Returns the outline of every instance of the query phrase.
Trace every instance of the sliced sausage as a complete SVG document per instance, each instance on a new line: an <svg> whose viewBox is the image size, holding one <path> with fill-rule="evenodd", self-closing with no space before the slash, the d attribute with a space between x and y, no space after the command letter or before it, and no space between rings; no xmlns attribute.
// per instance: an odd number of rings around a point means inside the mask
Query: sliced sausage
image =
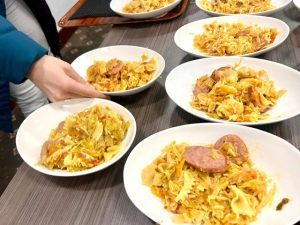
<svg viewBox="0 0 300 225"><path fill-rule="evenodd" d="M53 141L52 140L48 140L46 141L45 141L42 147L41 153L40 156L41 158L46 157L50 154L48 154L48 149L53 145Z"/></svg>
<svg viewBox="0 0 300 225"><path fill-rule="evenodd" d="M57 131L62 131L64 127L65 121L62 121L62 123L61 121L57 127Z"/></svg>
<svg viewBox="0 0 300 225"><path fill-rule="evenodd" d="M198 94L203 93L208 93L210 92L210 88L208 86L204 86L202 87L198 85L195 85L194 90L193 88L193 93L196 98L198 95Z"/></svg>
<svg viewBox="0 0 300 225"><path fill-rule="evenodd" d="M237 33L235 36L235 37L246 36L249 34L250 34L251 31L250 28L247 28L238 32Z"/></svg>
<svg viewBox="0 0 300 225"><path fill-rule="evenodd" d="M221 67L216 70L214 70L211 76L211 78L215 80L217 82L221 80L223 72L229 69L231 69L231 67L229 66L225 66L227 67Z"/></svg>
<svg viewBox="0 0 300 225"><path fill-rule="evenodd" d="M202 78L197 79L196 84L193 90L193 93L196 98L199 95L197 94L204 93L209 93L211 90L211 86L210 88L209 84L214 83L214 79L213 81L212 78L206 75L204 76L200 77Z"/></svg>
<svg viewBox="0 0 300 225"><path fill-rule="evenodd" d="M243 4L243 2L240 2L240 1L236 3L237 8L238 7L241 7Z"/></svg>
<svg viewBox="0 0 300 225"><path fill-rule="evenodd" d="M248 160L249 155L248 150L245 143L244 142L239 136L231 134L221 137L215 144L214 147L221 150L222 147L225 142L227 142L231 143L234 147L236 151L237 155L236 157L230 156L227 155L229 161L237 164L242 163ZM225 154L226 156L226 152L222 152Z"/></svg>
<svg viewBox="0 0 300 225"><path fill-rule="evenodd" d="M259 94L255 87L251 86L248 88L248 92L250 100L254 105L255 106L259 106L260 104L260 99Z"/></svg>
<svg viewBox="0 0 300 225"><path fill-rule="evenodd" d="M187 163L198 169L203 172L225 172L227 169L227 164L226 159L220 150L201 146L189 146L185 151L183 155L183 156Z"/></svg>
<svg viewBox="0 0 300 225"><path fill-rule="evenodd" d="M123 66L123 62L119 60L114 60L109 64L109 68L107 72L107 75L112 75L117 73L120 72Z"/></svg>

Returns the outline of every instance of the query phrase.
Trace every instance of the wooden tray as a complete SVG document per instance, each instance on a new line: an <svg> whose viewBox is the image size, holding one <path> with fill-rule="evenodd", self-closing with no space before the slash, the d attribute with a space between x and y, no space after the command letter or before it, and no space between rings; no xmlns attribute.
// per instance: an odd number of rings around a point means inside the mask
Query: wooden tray
<svg viewBox="0 0 300 225"><path fill-rule="evenodd" d="M69 27L90 26L109 24L122 24L139 23L152 22L169 20L177 17L184 13L189 3L189 0L182 0L182 1L179 5L179 6L169 12L165 15L161 17L157 18L153 18L140 20L136 20L119 16L107 17L87 17L79 19L70 19L73 14L88 0L79 0L60 20L58 24L61 27L65 28Z"/></svg>

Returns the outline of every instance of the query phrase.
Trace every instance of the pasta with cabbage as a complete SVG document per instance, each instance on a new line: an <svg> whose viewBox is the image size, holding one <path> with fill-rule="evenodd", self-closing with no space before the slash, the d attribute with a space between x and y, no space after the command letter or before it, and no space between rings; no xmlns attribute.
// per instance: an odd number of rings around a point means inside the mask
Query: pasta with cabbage
<svg viewBox="0 0 300 225"><path fill-rule="evenodd" d="M50 169L65 169L68 171L79 171L91 168L111 160L122 148L122 141L126 136L130 123L124 119L121 115L115 112L108 107L98 104L86 110L69 116L54 129L51 132L48 139L43 145L41 153L41 158L39 164L43 165Z"/></svg>
<svg viewBox="0 0 300 225"><path fill-rule="evenodd" d="M256 24L251 25L247 25L242 23L223 23L215 21L209 24L205 24L203 33L194 36L194 47L199 50L211 56L229 56L242 55L252 53L266 48L273 43L275 39L279 32L274 28L262 27Z"/></svg>
<svg viewBox="0 0 300 225"><path fill-rule="evenodd" d="M272 5L270 0L200 0L200 3L203 8L209 11L222 13L227 14L249 14L261 12L269 10L275 8Z"/></svg>
<svg viewBox="0 0 300 225"><path fill-rule="evenodd" d="M129 13L137 13L150 12L157 9L161 8L170 4L175 1L173 0L132 0L132 1L125 5L123 9L124 12Z"/></svg>
<svg viewBox="0 0 300 225"><path fill-rule="evenodd" d="M197 80L193 90L193 99L191 102L191 106L196 109L207 113L211 118L220 119L237 122L257 122L257 121L266 119L270 116L266 112L277 104L277 100L287 91L283 90L275 90L274 81L270 80L266 71L264 70L256 70L249 67L239 67L240 63L235 65L222 67L216 70L210 75L206 75L202 76Z"/></svg>
<svg viewBox="0 0 300 225"><path fill-rule="evenodd" d="M116 59L112 59L107 62L105 61L95 61L87 70L87 81L94 86L96 90L111 92L116 91L121 91L133 89L144 85L150 81L153 77L157 68L157 62L155 58L148 59L148 55L142 55L140 61L132 61L124 62L120 60Z"/></svg>
<svg viewBox="0 0 300 225"><path fill-rule="evenodd" d="M264 207L271 203L276 191L276 187L272 180L268 178L266 174L255 168L252 162L249 158L244 163L234 163L227 159L227 168L225 172L212 173L202 171L189 164L184 156L190 147L187 143L177 143L173 141L162 150L160 155L149 165L145 167L142 173L142 180L143 184L149 186L153 194L162 200L165 209L173 213L172 219L174 223L185 223L209 225L228 225L233 224L246 225L255 220L257 216ZM227 151L233 147L226 142L222 147L222 152ZM214 149L214 145L209 145L205 148ZM215 158L212 154L210 157Z"/></svg>

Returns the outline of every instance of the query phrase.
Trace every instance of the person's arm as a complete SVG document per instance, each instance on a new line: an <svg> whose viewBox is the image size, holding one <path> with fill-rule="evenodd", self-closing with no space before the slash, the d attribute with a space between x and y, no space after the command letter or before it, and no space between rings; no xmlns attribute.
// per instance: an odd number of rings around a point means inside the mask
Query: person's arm
<svg viewBox="0 0 300 225"><path fill-rule="evenodd" d="M10 23L4 17L0 16L0 66L1 70L0 75L0 80L3 80L15 83L17 84L22 82L31 68L32 64L43 56L47 54L47 50L41 47L41 46L21 32L16 30L14 26Z"/></svg>
<svg viewBox="0 0 300 225"><path fill-rule="evenodd" d="M14 83L20 83L27 77L45 93L51 101L57 101L70 98L89 97L107 98L107 96L96 90L79 76L69 64L57 58L46 55L47 51L38 44L21 32L17 31L4 17L0 16L0 80L13 82Z"/></svg>

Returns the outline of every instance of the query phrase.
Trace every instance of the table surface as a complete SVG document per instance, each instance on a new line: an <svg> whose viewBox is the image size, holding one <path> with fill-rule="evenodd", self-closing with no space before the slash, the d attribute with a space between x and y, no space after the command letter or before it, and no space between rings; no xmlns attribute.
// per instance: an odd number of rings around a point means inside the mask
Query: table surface
<svg viewBox="0 0 300 225"><path fill-rule="evenodd" d="M103 171L85 176L72 178L63 178L47 176L37 172L23 163L3 194L0 199L0 224L10 225L43 224L95 224L116 225L120 224L141 225L155 224L139 211L128 198L123 185L123 167L130 150L121 160ZM127 107L136 118L137 126L137 134L131 149L142 140L152 134L167 128L185 124L206 122L187 113L175 105L167 95L164 86L166 77L173 68L185 62L195 59L178 48L173 41L175 31L181 26L190 22L208 17L196 7L195 2L191 1L189 8L183 16L171 21L152 24L139 24L113 27L103 42L100 46L121 45L137 45L152 49L160 53L166 60L166 67L160 79L149 89L132 97L124 98L114 98L113 100ZM290 27L290 34L287 40L279 47L260 57L287 65L300 71L300 13L293 4L292 4L283 11L273 16L286 22ZM288 120L275 124L256 127L281 137L300 149L300 115Z"/></svg>

